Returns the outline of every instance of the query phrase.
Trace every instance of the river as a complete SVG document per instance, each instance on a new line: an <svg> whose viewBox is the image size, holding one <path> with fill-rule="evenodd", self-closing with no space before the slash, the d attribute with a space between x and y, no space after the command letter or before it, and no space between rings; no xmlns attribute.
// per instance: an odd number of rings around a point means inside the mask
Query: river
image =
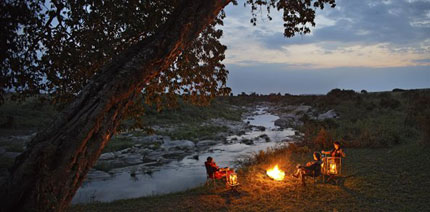
<svg viewBox="0 0 430 212"><path fill-rule="evenodd" d="M263 150L285 144L294 133L293 129L280 129L274 125L274 121L280 117L268 113L266 107L258 107L255 113L243 120L251 125L258 126L263 126L265 130L254 128L243 135L234 135L227 137L227 142L221 142L202 152L187 156L183 159L152 168L150 173L141 173L131 174L127 170L136 169L140 167L132 167L121 172L118 172L108 177L86 180L76 194L72 202L73 204L80 203L84 203L96 201L107 202L121 199L125 199L183 191L204 184L206 180L206 173L204 163L209 155L213 157L216 163L221 167L229 166L235 168L237 160L244 156ZM244 140L252 140L252 144L240 142Z"/></svg>

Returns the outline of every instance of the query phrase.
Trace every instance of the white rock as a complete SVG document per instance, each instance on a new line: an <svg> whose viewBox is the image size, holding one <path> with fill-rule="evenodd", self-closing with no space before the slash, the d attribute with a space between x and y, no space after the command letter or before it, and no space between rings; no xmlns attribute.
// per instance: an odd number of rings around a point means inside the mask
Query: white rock
<svg viewBox="0 0 430 212"><path fill-rule="evenodd" d="M210 146L217 144L219 142L212 140L201 140L203 141L199 141L196 145L197 147L201 147Z"/></svg>
<svg viewBox="0 0 430 212"><path fill-rule="evenodd" d="M168 150L175 148L176 149L191 149L195 148L195 146L194 142L187 140L165 140L161 148Z"/></svg>
<svg viewBox="0 0 430 212"><path fill-rule="evenodd" d="M115 158L115 154L112 152L107 152L109 153L104 153L100 155L99 160L110 160Z"/></svg>
<svg viewBox="0 0 430 212"><path fill-rule="evenodd" d="M332 109L333 110L330 110L325 113L321 114L318 116L318 120L322 120L327 119L336 118L337 116L336 112Z"/></svg>

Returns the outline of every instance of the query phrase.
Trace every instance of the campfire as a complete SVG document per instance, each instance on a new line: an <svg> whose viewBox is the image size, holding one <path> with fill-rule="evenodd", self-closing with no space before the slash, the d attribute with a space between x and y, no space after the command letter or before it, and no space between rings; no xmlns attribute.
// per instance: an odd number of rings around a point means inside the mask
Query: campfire
<svg viewBox="0 0 430 212"><path fill-rule="evenodd" d="M277 181L279 181L283 180L285 176L285 172L283 172L283 171L279 169L278 165L277 164L273 167L275 168L268 169L266 172L269 177Z"/></svg>

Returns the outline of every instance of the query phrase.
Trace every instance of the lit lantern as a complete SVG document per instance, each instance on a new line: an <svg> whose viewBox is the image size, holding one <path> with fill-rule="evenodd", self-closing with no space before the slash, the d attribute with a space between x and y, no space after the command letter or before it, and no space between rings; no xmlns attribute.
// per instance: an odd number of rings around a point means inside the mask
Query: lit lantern
<svg viewBox="0 0 430 212"><path fill-rule="evenodd" d="M334 163L330 164L330 166L329 173L332 174L337 174L336 164Z"/></svg>
<svg viewBox="0 0 430 212"><path fill-rule="evenodd" d="M227 184L232 187L239 185L237 175L236 173L231 173L227 175Z"/></svg>
<svg viewBox="0 0 430 212"><path fill-rule="evenodd" d="M278 165L275 165L275 167L271 169L268 169L266 172L269 177L277 181L279 181L283 180L285 176L285 172L284 172L278 168Z"/></svg>
<svg viewBox="0 0 430 212"><path fill-rule="evenodd" d="M337 157L327 157L323 159L323 163L321 165L321 169L323 174L328 175L340 175L341 169L341 158Z"/></svg>

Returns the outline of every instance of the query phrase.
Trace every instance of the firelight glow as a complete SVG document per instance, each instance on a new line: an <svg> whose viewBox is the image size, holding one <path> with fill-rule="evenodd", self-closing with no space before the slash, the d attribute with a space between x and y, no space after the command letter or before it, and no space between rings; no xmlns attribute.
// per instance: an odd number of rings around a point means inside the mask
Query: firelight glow
<svg viewBox="0 0 430 212"><path fill-rule="evenodd" d="M283 172L283 171L279 169L278 165L276 164L273 169L268 169L266 172L268 176L277 181L279 181L283 180L285 176L285 172Z"/></svg>

